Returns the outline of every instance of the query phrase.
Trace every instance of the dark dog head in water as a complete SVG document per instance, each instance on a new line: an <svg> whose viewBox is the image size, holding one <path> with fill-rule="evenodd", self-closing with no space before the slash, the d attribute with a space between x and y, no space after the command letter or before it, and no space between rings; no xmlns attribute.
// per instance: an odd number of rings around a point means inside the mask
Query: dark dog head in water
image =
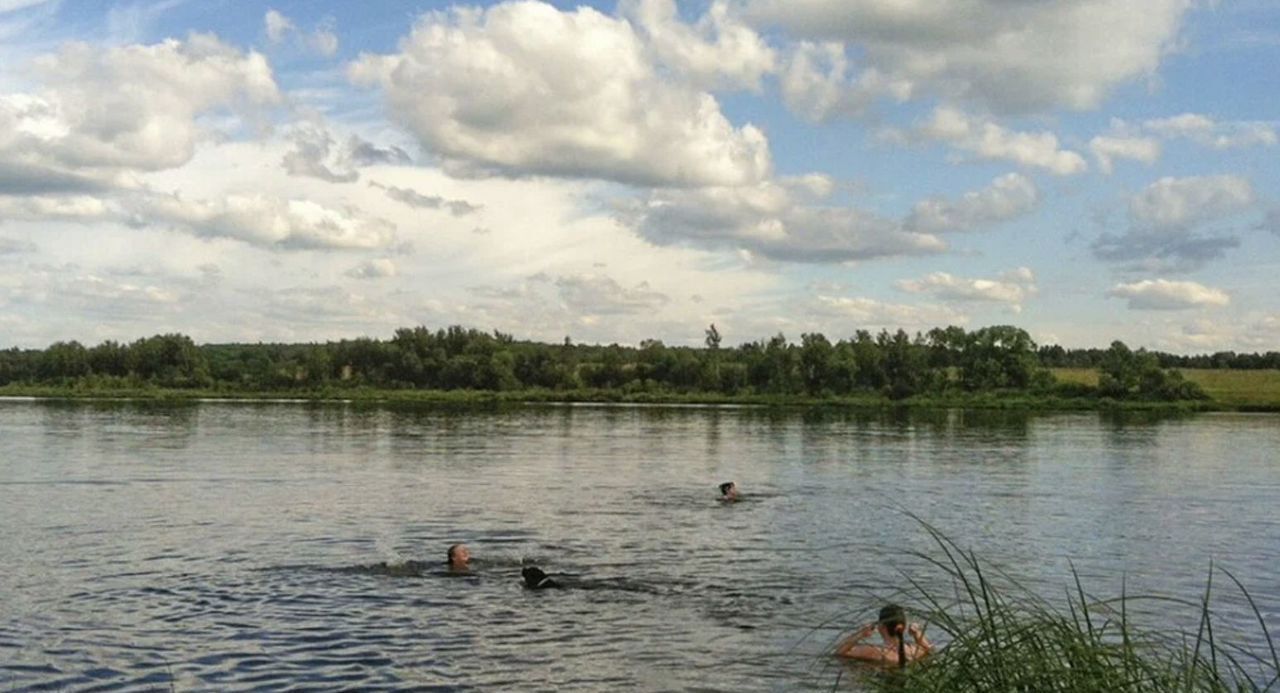
<svg viewBox="0 0 1280 693"><path fill-rule="evenodd" d="M526 587L533 589L538 589L555 588L560 586L542 570L535 566L527 566L522 569L522 574Z"/></svg>

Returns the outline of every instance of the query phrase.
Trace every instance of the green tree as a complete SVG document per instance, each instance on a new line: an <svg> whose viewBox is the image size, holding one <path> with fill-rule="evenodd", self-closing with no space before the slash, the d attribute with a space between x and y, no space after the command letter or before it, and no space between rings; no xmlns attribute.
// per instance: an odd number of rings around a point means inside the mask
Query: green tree
<svg viewBox="0 0 1280 693"><path fill-rule="evenodd" d="M126 347L112 340L107 340L89 350L88 357L90 368L96 374L120 377L126 376L129 372L128 351Z"/></svg>
<svg viewBox="0 0 1280 693"><path fill-rule="evenodd" d="M958 356L961 384L966 390L1023 389L1029 387L1040 368L1036 354L1036 345L1027 332L1017 327L1001 325L982 328L967 335L964 346Z"/></svg>
<svg viewBox="0 0 1280 693"><path fill-rule="evenodd" d="M56 342L48 347L43 353L38 363L37 370L38 377L44 381L67 380L80 378L90 374L90 365L88 352L83 345L76 341Z"/></svg>
<svg viewBox="0 0 1280 693"><path fill-rule="evenodd" d="M144 380L166 387L192 387L206 385L211 382L207 360L202 352L188 336L174 333L144 338L132 343L127 350L131 370Z"/></svg>
<svg viewBox="0 0 1280 693"><path fill-rule="evenodd" d="M818 395L830 390L834 349L825 336L819 333L802 334L799 360L801 377L805 390L811 395Z"/></svg>

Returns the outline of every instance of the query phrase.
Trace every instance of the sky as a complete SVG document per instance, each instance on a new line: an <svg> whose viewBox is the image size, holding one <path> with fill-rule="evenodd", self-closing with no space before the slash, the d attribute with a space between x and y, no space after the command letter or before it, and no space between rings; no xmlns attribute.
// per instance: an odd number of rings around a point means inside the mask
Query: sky
<svg viewBox="0 0 1280 693"><path fill-rule="evenodd" d="M757 0L480 3L211 0L0 0L0 347L42 347L62 339L90 344L180 331L200 342L300 342L391 336L397 327L462 325L546 341L699 344L713 322L728 344L818 331L835 340L866 330L1017 324L1040 342L1090 348L1113 341L1179 353L1280 350L1280 4L1270 0Z"/></svg>

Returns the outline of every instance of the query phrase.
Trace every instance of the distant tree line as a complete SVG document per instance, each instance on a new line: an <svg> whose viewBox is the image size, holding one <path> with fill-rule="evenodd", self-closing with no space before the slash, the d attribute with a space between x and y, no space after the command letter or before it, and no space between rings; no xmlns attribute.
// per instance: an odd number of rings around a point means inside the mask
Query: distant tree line
<svg viewBox="0 0 1280 693"><path fill-rule="evenodd" d="M226 391L279 391L336 388L463 390L607 390L628 393L706 393L821 397L877 394L893 398L954 393L1013 392L1167 400L1204 398L1199 388L1168 367L1167 355L1129 348L1119 341L1106 350L1067 350L1054 346L1038 348L1025 330L1011 326L992 326L970 331L953 326L920 333L856 330L850 337L833 341L818 333L804 333L797 344L780 334L768 339L722 348L720 332L712 324L701 347L669 346L651 338L635 346L573 344L568 337L559 344L515 340L511 335L452 326L444 329L401 328L388 340L363 338L318 344L197 344L182 334L156 335L125 344L109 340L91 348L74 341L53 343L46 350L0 350L0 385L47 385L94 389L129 387L204 388ZM1047 368L1059 366L1091 367L1100 370L1098 387L1057 383Z"/></svg>
<svg viewBox="0 0 1280 693"><path fill-rule="evenodd" d="M1270 351L1263 353L1239 353L1232 351L1223 351L1210 354L1182 355L1153 351L1145 353L1153 354L1161 368L1257 370L1266 369L1280 369L1280 352ZM1051 368L1100 368L1110 350L1097 348L1079 349L1066 349L1057 345L1039 346L1038 353L1041 364Z"/></svg>

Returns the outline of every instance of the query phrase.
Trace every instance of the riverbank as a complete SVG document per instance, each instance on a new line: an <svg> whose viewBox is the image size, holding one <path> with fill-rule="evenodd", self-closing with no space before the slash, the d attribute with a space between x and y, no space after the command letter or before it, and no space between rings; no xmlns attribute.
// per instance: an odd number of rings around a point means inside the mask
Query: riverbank
<svg viewBox="0 0 1280 693"><path fill-rule="evenodd" d="M533 389L499 391L382 389L355 387L258 391L211 388L170 388L148 387L86 388L72 386L12 385L0 386L0 397L27 397L49 399L97 400L121 399L168 401L225 400L357 401L364 402L460 404L600 403L668 405L736 405L769 407L906 408L958 408L1004 410L1070 411L1147 410L1195 412L1206 411L1255 411L1280 412L1280 391L1272 398L1243 396L1228 388L1224 399L1181 401L1117 400L1087 396L1067 396L1021 392L998 392L935 394L896 400L872 394L849 397L825 397L748 394L646 392L598 389L555 390ZM1076 374L1063 380L1076 383L1084 375Z"/></svg>

